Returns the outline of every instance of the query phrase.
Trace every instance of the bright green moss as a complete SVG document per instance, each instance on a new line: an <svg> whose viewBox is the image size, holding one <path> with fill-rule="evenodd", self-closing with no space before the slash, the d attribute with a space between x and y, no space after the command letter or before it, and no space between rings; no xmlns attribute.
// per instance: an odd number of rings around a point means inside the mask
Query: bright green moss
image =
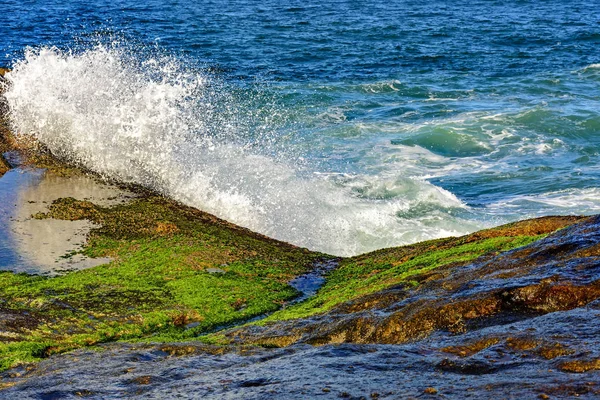
<svg viewBox="0 0 600 400"><path fill-rule="evenodd" d="M47 342L17 342L13 343L0 343L0 372L18 364L37 361L43 356L46 349L51 344Z"/></svg>
<svg viewBox="0 0 600 400"><path fill-rule="evenodd" d="M512 224L463 237L442 239L389 249L341 260L338 268L330 272L325 284L315 296L301 303L279 310L281 306L298 294L288 283L293 278L308 271L316 260L327 256L276 241L228 223L202 212L156 196L144 196L127 204L107 208L69 198L56 200L47 214L37 214L35 218L88 219L101 226L91 232L84 254L89 256L112 257L114 261L108 264L52 278L0 272L0 370L62 352L112 341L179 341L192 339L215 344L226 343L222 334L200 335L270 312L275 313L260 322L299 318L325 312L344 302L400 284L412 287L419 286L418 275L442 266L466 263L479 257L526 245L573 221L569 219L544 220Z"/></svg>
<svg viewBox="0 0 600 400"><path fill-rule="evenodd" d="M269 239L195 210L158 197L147 197L113 208L104 208L71 199L61 199L53 204L48 215L40 214L36 218L90 219L102 226L92 232L85 253L92 256L110 256L115 260L109 264L50 278L9 273L0 273L0 304L5 312L27 316L4 337L0 335L0 371L25 361L33 361L50 354L104 342L120 340L137 341L141 340L164 341L196 338L200 333L275 310L298 294L287 282L310 269L313 262L322 255Z"/></svg>
<svg viewBox="0 0 600 400"><path fill-rule="evenodd" d="M396 253L398 249L382 250L369 254L342 260L339 267L330 273L324 285L315 296L306 301L277 312L258 323L262 324L271 321L301 318L316 314L325 312L342 303L365 295L374 293L398 284L404 284L408 286L415 286L419 284L409 278L448 264L465 263L489 253L505 251L526 245L543 237L544 235L532 236L495 237L468 243L460 244L460 239L442 239L438 241L424 242L412 247L408 245L409 250L400 259Z"/></svg>

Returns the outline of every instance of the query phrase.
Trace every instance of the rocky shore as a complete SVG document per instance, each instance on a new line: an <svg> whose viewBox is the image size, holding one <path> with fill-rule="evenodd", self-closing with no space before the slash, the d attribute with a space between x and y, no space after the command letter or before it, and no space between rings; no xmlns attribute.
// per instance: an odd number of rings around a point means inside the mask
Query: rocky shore
<svg viewBox="0 0 600 400"><path fill-rule="evenodd" d="M340 259L276 241L138 187L125 187L113 182L114 187L134 194L125 201L107 205L88 198L58 197L27 218L34 220L87 221L93 224L83 248L61 257L105 257L108 263L84 269L43 275L15 273L8 268L0 276L0 398L119 398L138 395L147 397L280 398L385 398L578 397L596 398L600 393L600 301L600 217L546 217L519 222L457 238L441 239ZM82 175L99 182L99 177L55 157L33 142L13 137L4 110L0 131L0 180L31 169L69 180ZM310 284L291 284L303 276ZM304 301L293 302L305 291Z"/></svg>
<svg viewBox="0 0 600 400"><path fill-rule="evenodd" d="M4 120L8 111L6 103L4 101L0 101L0 118L4 119L0 125L0 177L10 169L10 165L6 160L3 153L9 150L10 146L7 142L7 138L11 136L7 130L7 121ZM7 70L0 68L0 85L5 85L6 83L4 76Z"/></svg>

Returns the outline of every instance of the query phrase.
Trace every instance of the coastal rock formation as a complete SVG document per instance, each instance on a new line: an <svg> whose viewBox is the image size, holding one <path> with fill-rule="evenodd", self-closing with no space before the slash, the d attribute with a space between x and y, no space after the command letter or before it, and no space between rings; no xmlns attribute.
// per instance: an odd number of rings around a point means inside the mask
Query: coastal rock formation
<svg viewBox="0 0 600 400"><path fill-rule="evenodd" d="M10 169L10 165L6 160L2 153L8 150L9 145L7 142L7 138L9 137L7 125L6 116L8 109L7 105L2 93L7 82L3 75L8 71L4 68L0 68L0 177Z"/></svg>
<svg viewBox="0 0 600 400"><path fill-rule="evenodd" d="M325 313L312 315L307 318L272 322L259 326L249 326L229 331L224 335L231 343L251 343L270 346L283 346L295 343L307 343L317 345L340 343L374 343L397 344L424 339L436 332L451 335L463 334L491 326L502 326L512 321L533 320L542 315L584 307L600 298L600 216L589 218L524 247L506 253L487 255L467 264L450 264L410 277L417 285L404 283L342 303ZM449 352L470 354L500 341L497 337L481 337L476 343ZM541 227L544 223L555 228L576 218L547 218L537 221ZM540 331L541 337L536 343L549 339ZM531 226L522 225L522 229L530 229ZM499 336L507 336L508 331Z"/></svg>
<svg viewBox="0 0 600 400"><path fill-rule="evenodd" d="M467 242L498 234L541 234L551 228L562 228L546 237L511 251L487 254L474 260L449 264L410 277L416 283L398 285L339 304L328 312L285 321L277 321L277 313L271 315L269 323L233 329L207 337L230 344L208 345L195 342L163 344L104 344L100 351L80 350L8 371L1 375L5 395L26 398L67 398L71 397L114 398L137 396L168 398L184 397L261 399L266 398L302 399L307 398L510 398L596 398L600 393L600 325L597 318L600 308L600 215L591 218L552 217L523 222L463 237L437 241L437 248L456 248ZM340 261L338 269L354 262L381 260L392 254L414 259L431 245L418 244Z"/></svg>
<svg viewBox="0 0 600 400"><path fill-rule="evenodd" d="M112 263L52 277L0 272L0 372L0 398L124 397L145 394L163 398L196 392L198 396L262 398L277 394L282 398L326 397L357 398L433 397L439 395L461 398L467 391L477 398L493 394L529 396L574 395L592 398L600 393L600 323L600 217L547 217L523 221L459 237L440 239L339 259L276 241L138 187L130 187L135 194L130 202L105 207L87 199L59 198L31 218L71 221L87 220L96 224L82 253L92 257L111 257ZM4 119L0 124L0 152L20 151L28 164L68 178L85 172L61 162L34 144L17 145ZM289 283L324 264L332 266L317 293L304 297ZM0 177L11 166L0 158ZM152 342L145 344L110 343L115 342ZM88 349L98 345L104 353Z"/></svg>
<svg viewBox="0 0 600 400"><path fill-rule="evenodd" d="M1 153L0 156L0 177L10 169L10 166Z"/></svg>

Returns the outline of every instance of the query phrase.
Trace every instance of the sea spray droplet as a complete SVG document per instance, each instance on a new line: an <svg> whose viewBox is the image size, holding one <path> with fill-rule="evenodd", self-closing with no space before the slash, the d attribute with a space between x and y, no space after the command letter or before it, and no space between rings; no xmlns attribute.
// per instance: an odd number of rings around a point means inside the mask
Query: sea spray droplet
<svg viewBox="0 0 600 400"><path fill-rule="evenodd" d="M374 249L438 237L465 233L479 226L448 214L448 209L465 209L464 205L452 194L427 182L394 176L350 176L344 183L326 174L306 173L307 160L301 166L285 153L294 154L294 148L277 148L278 138L276 129L269 130L269 114L262 119L254 116L268 113L249 109L232 94L234 89L208 75L188 70L176 59L167 57L139 59L131 49L99 45L78 53L51 48L29 49L8 76L11 86L7 96L11 110L11 120L18 132L35 136L55 154L80 164L105 176L143 185L243 226L294 244L338 255L351 255ZM386 198L369 196L370 188L378 186L385 192L400 194Z"/></svg>

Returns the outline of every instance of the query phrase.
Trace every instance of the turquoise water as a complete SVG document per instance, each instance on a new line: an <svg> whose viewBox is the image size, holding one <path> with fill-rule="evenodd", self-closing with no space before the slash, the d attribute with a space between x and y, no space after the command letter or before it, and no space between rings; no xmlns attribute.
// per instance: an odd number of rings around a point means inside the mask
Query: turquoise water
<svg viewBox="0 0 600 400"><path fill-rule="evenodd" d="M514 220L537 215L595 213L600 211L598 152L600 141L600 5L590 1L473 1L466 3L396 1L352 2L213 1L200 4L190 1L156 2L7 2L0 20L0 63L16 68L8 77L12 84L8 94L14 125L21 131L35 135L57 153L111 177L145 184L187 203L266 234L310 248L345 255L437 237L460 234Z"/></svg>

